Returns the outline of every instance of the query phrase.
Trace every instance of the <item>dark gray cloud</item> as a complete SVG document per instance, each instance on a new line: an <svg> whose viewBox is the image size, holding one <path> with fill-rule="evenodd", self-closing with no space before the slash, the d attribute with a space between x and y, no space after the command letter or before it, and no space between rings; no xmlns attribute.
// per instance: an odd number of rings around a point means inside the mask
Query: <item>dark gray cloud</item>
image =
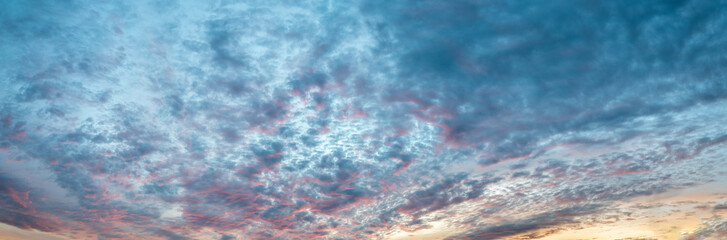
<svg viewBox="0 0 727 240"><path fill-rule="evenodd" d="M499 239L532 232L537 230L550 228L555 226L579 223L575 218L585 215L597 213L604 208L600 205L582 205L575 207L571 207L538 214L526 219L484 227L465 233L448 238L451 239ZM531 236L535 239L545 236L549 234L538 235L536 234ZM529 237L525 239L531 239Z"/></svg>

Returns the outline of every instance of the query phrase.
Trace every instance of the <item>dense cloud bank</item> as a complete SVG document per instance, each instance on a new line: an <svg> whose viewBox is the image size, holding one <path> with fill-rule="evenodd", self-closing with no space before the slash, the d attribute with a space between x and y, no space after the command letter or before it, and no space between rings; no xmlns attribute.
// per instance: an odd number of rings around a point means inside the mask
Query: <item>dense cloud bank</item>
<svg viewBox="0 0 727 240"><path fill-rule="evenodd" d="M619 211L618 203L709 182L726 172L724 147L727 142L727 34L727 10L720 1L341 1L237 2L157 1L129 3L9 1L0 10L0 161L0 222L74 238L249 239L384 239L400 233L445 226L448 239L538 238L607 221L599 213ZM723 234L723 221L693 234Z"/></svg>

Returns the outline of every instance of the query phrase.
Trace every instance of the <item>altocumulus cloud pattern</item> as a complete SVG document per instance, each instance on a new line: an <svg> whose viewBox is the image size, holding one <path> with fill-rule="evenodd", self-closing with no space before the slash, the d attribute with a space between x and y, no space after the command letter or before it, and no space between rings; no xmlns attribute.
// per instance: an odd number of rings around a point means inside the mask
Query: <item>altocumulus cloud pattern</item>
<svg viewBox="0 0 727 240"><path fill-rule="evenodd" d="M375 1L56 1L6 0L0 8L0 239L569 239L727 239L727 2L718 0L644 1L500 1L433 1L425 0Z"/></svg>

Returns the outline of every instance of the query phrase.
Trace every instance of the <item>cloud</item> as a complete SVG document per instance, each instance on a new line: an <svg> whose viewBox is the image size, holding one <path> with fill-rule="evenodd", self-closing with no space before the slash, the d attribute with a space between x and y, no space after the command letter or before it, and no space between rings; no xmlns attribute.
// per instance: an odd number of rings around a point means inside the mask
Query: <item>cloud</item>
<svg viewBox="0 0 727 240"><path fill-rule="evenodd" d="M160 229L155 232L155 235L163 237L169 240L179 240L188 239L188 238L180 236L178 233L173 232L161 229Z"/></svg>
<svg viewBox="0 0 727 240"><path fill-rule="evenodd" d="M7 47L0 50L0 126L0 156L8 170L0 173L0 222L26 229L36 229L72 238L249 239L384 239L405 231L449 231L452 238L504 238L518 236L540 237L561 226L579 226L586 217L630 199L693 187L722 174L726 139L723 124L727 86L724 82L724 38L719 34L726 22L717 3L692 1L576 3L568 2L433 1L225 2L158 1L153 3L43 3L11 1L0 12L0 42Z"/></svg>
<svg viewBox="0 0 727 240"><path fill-rule="evenodd" d="M51 235L46 233L34 231L24 230L3 224L0 223L0 229L2 229L0 236L9 240L28 240L45 239L49 239L58 240L67 239L57 236Z"/></svg>
<svg viewBox="0 0 727 240"><path fill-rule="evenodd" d="M718 220L713 220L715 221L710 221L705 224L706 226L701 227L690 234L682 236L680 239L686 240L697 239L719 239L727 237L727 222Z"/></svg>
<svg viewBox="0 0 727 240"><path fill-rule="evenodd" d="M517 221L489 226L474 230L470 232L448 238L449 239L498 239L507 237L511 237L527 233L532 233L533 231L561 226L565 226L579 222L574 219L580 216L597 213L604 208L598 205L582 205L582 206L560 209L555 211L538 214L526 219ZM544 234L531 234L533 240L537 239L553 233L553 231L549 231ZM525 235L526 239L531 239L531 238Z"/></svg>
<svg viewBox="0 0 727 240"><path fill-rule="evenodd" d="M397 208L397 211L417 217L424 214L442 209L451 205L455 205L468 200L475 199L481 196L484 187L490 184L498 182L503 179L498 178L474 180L463 182L467 176L466 174L457 174L426 189L420 190L413 193L407 197L407 203ZM467 188L472 188L469 190L464 190Z"/></svg>

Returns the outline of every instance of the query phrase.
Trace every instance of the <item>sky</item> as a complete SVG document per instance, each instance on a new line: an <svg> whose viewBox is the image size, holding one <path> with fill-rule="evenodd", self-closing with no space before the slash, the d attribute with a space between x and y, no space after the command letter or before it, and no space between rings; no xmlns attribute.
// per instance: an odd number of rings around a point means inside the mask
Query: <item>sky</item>
<svg viewBox="0 0 727 240"><path fill-rule="evenodd" d="M727 2L700 0L587 1L419 0L381 1L254 0L246 1L79 1L5 0L0 8L0 239L24 240L31 239L337 239L545 239L727 239L727 69Z"/></svg>

